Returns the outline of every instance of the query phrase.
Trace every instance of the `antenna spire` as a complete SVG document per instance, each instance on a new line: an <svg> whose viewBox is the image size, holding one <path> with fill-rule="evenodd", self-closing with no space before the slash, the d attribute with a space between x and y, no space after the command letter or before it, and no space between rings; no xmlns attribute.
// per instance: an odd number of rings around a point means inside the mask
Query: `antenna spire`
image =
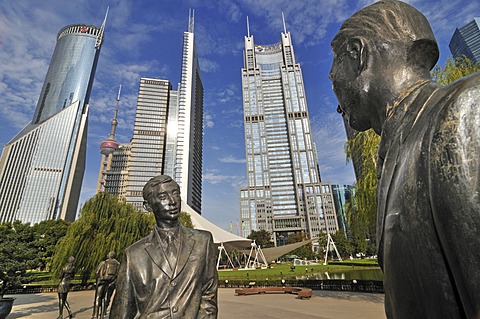
<svg viewBox="0 0 480 319"><path fill-rule="evenodd" d="M193 33L194 33L194 9L189 9L189 21L188 32Z"/></svg>
<svg viewBox="0 0 480 319"><path fill-rule="evenodd" d="M250 33L249 20L248 16L246 17L247 27L247 36L250 37Z"/></svg>
<svg viewBox="0 0 480 319"><path fill-rule="evenodd" d="M286 26L284 14L282 11L282 18L284 30L285 35L287 33L286 28Z"/></svg>
<svg viewBox="0 0 480 319"><path fill-rule="evenodd" d="M107 8L104 20L100 28L100 31L98 36L97 39L95 48L98 49L99 49L103 40L104 31L108 15L109 10L109 6L107 6Z"/></svg>
<svg viewBox="0 0 480 319"><path fill-rule="evenodd" d="M118 124L117 117L121 92L122 86L120 83L117 96L115 113L111 123L112 125L111 129L110 136L109 138L113 140L115 136L115 132L117 124Z"/></svg>

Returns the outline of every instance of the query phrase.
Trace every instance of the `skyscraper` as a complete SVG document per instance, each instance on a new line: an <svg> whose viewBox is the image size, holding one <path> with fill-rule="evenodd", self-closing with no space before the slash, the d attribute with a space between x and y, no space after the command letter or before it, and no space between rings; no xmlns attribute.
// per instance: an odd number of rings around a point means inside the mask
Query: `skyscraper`
<svg viewBox="0 0 480 319"><path fill-rule="evenodd" d="M32 121L5 146L0 161L0 222L17 220L34 223L49 219L65 219L71 221L75 219L85 165L87 124L89 106L88 104L100 50L103 40L104 21L101 28L81 24L67 26L60 30L57 36L57 42Z"/></svg>
<svg viewBox="0 0 480 319"><path fill-rule="evenodd" d="M148 180L158 174L166 174L172 176L180 185L182 200L197 212L201 214L202 179L203 115L203 89L195 46L193 29L194 24L193 10L190 14L188 31L184 33L182 59L181 79L177 91L173 90L169 81L143 77L140 81L140 85L133 137L130 144L124 144L114 151L109 161L102 158L98 192L104 190L122 197L139 209L143 206L142 189Z"/></svg>
<svg viewBox="0 0 480 319"><path fill-rule="evenodd" d="M474 20L462 27L456 29L453 35L449 45L450 50L454 58L464 55L475 63L480 62L480 18L474 18Z"/></svg>
<svg viewBox="0 0 480 319"><path fill-rule="evenodd" d="M349 236L349 232L347 218L347 202L352 196L354 189L352 185L336 184L332 184L332 190L334 201L335 208L337 213L337 218L339 226L339 229L343 230L345 236Z"/></svg>
<svg viewBox="0 0 480 319"><path fill-rule="evenodd" d="M181 81L178 90L178 109L176 118L170 118L169 129L168 135L172 135L172 140L176 140L176 146L174 162L173 164L174 172L168 172L176 180L180 187L182 200L195 210L196 212L201 213L202 192L203 138L203 95L204 91L200 74L200 69L195 45L194 32L194 16L192 10L189 15L189 22L188 31L184 32L183 43Z"/></svg>
<svg viewBox="0 0 480 319"><path fill-rule="evenodd" d="M128 172L125 197L127 203L130 203L140 210L143 206L143 195L142 191L145 184L154 176L162 174L163 170L164 162L165 145L167 132L167 119L169 103L169 93L171 90L171 85L169 81L146 78L141 78L140 84L134 128L134 132L131 141L131 149L128 164Z"/></svg>
<svg viewBox="0 0 480 319"><path fill-rule="evenodd" d="M269 45L255 45L253 37L249 34L245 38L244 65L242 76L247 174L248 187L240 189L240 216L242 224L242 236L248 236L252 230L266 230L272 233L275 245L282 245L288 236L295 233L304 232L308 238L315 238L322 232L335 232L338 228L330 183L321 183L315 147L313 141L301 69L295 58L290 32L283 31L280 43Z"/></svg>

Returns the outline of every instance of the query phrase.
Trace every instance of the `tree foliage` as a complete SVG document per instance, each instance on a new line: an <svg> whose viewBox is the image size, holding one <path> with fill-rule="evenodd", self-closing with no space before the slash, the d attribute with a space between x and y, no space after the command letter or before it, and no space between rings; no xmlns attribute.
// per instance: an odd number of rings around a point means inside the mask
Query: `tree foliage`
<svg viewBox="0 0 480 319"><path fill-rule="evenodd" d="M179 216L179 220L181 224L187 228L194 228L195 225L193 223L190 216L187 212L184 212L182 211Z"/></svg>
<svg viewBox="0 0 480 319"><path fill-rule="evenodd" d="M480 63L475 63L466 57L465 56L461 56L453 59L451 57L447 60L443 68L438 65L432 70L432 76L434 80L440 84L445 86L461 78L476 72L480 71Z"/></svg>
<svg viewBox="0 0 480 319"><path fill-rule="evenodd" d="M345 148L347 159L360 159L361 163L360 171L361 173L354 186L354 192L352 197L347 206L347 220L351 236L355 244L363 243L367 239L375 241L376 219L377 208L376 197L377 175L377 160L378 146L380 138L372 129L363 132L358 132L354 138L347 141Z"/></svg>
<svg viewBox="0 0 480 319"><path fill-rule="evenodd" d="M57 241L65 235L69 223L63 220L47 220L30 227L30 223L23 223L19 221L9 222L0 224L0 281L4 281L3 290L13 289L30 282L32 278L27 271L35 269L43 270L49 266Z"/></svg>
<svg viewBox="0 0 480 319"><path fill-rule="evenodd" d="M309 243L304 245L292 251L285 255L295 255L300 258L314 259L315 255L312 249L312 244L311 242ZM307 240L306 236L304 232L300 232L298 233L292 234L287 237L285 241L285 244L291 244L301 242Z"/></svg>
<svg viewBox="0 0 480 319"><path fill-rule="evenodd" d="M331 234L332 239L335 244L335 246L337 249L342 258L347 258L353 255L354 251L351 243L345 236L345 235L342 231L338 231L333 234Z"/></svg>
<svg viewBox="0 0 480 319"><path fill-rule="evenodd" d="M274 243L271 240L271 233L265 230L260 230L258 231L252 230L250 234L247 238L253 240L255 240L256 244L262 248L274 247Z"/></svg>
<svg viewBox="0 0 480 319"><path fill-rule="evenodd" d="M69 225L66 235L57 245L53 260L52 271L57 277L69 256L75 256L77 272L82 274L83 283L92 276L99 263L106 258L108 252L115 251L120 260L125 248L147 235L151 230L155 222L152 213L143 213L138 211L131 205L119 200L116 196L105 193L99 193L85 203L81 211L81 217Z"/></svg>
<svg viewBox="0 0 480 319"><path fill-rule="evenodd" d="M55 249L57 242L66 235L67 230L70 223L64 220L58 219L60 220L49 220L43 221L32 226L32 229L34 233L34 240L32 243L35 248L36 248L38 256L37 255L38 262L37 260L38 267L42 270L47 270L51 267L52 259Z"/></svg>
<svg viewBox="0 0 480 319"><path fill-rule="evenodd" d="M37 253L35 247L31 244L34 240L34 233L29 224L22 224L19 220L12 223L0 223L0 300L6 290L17 288L23 283L28 283L31 279L26 270L37 268Z"/></svg>

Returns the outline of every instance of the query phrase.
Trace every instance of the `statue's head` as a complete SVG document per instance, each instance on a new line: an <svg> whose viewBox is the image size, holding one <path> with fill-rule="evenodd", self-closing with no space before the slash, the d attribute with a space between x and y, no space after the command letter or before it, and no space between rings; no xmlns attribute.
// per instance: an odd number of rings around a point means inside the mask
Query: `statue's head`
<svg viewBox="0 0 480 319"><path fill-rule="evenodd" d="M115 259L116 255L117 254L113 251L111 251L107 254L107 258L110 259Z"/></svg>
<svg viewBox="0 0 480 319"><path fill-rule="evenodd" d="M67 260L68 263L73 264L75 262L75 258L73 256L69 256Z"/></svg>
<svg viewBox="0 0 480 319"><path fill-rule="evenodd" d="M158 223L159 220L178 220L181 207L181 202L179 185L168 175L159 175L149 180L144 187L143 190L144 205L147 210L153 212Z"/></svg>
<svg viewBox="0 0 480 319"><path fill-rule="evenodd" d="M339 107L349 121L350 126L357 130L362 131L376 125L371 106L378 99L385 96L390 87L394 85L394 74L406 71L418 72L428 76L430 71L437 62L439 55L438 46L431 28L425 16L408 4L393 0L386 0L377 2L358 11L345 21L331 43L334 59L330 73L333 89L339 102Z"/></svg>

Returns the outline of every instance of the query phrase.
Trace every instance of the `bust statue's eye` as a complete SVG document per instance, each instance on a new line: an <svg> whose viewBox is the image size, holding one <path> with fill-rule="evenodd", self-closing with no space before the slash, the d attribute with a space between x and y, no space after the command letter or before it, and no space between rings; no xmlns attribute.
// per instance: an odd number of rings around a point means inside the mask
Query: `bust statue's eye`
<svg viewBox="0 0 480 319"><path fill-rule="evenodd" d="M160 193L159 195L159 199L162 200L163 200L167 199L167 195L164 193Z"/></svg>
<svg viewBox="0 0 480 319"><path fill-rule="evenodd" d="M178 196L180 195L180 191L178 190L174 190L172 193L173 195Z"/></svg>

